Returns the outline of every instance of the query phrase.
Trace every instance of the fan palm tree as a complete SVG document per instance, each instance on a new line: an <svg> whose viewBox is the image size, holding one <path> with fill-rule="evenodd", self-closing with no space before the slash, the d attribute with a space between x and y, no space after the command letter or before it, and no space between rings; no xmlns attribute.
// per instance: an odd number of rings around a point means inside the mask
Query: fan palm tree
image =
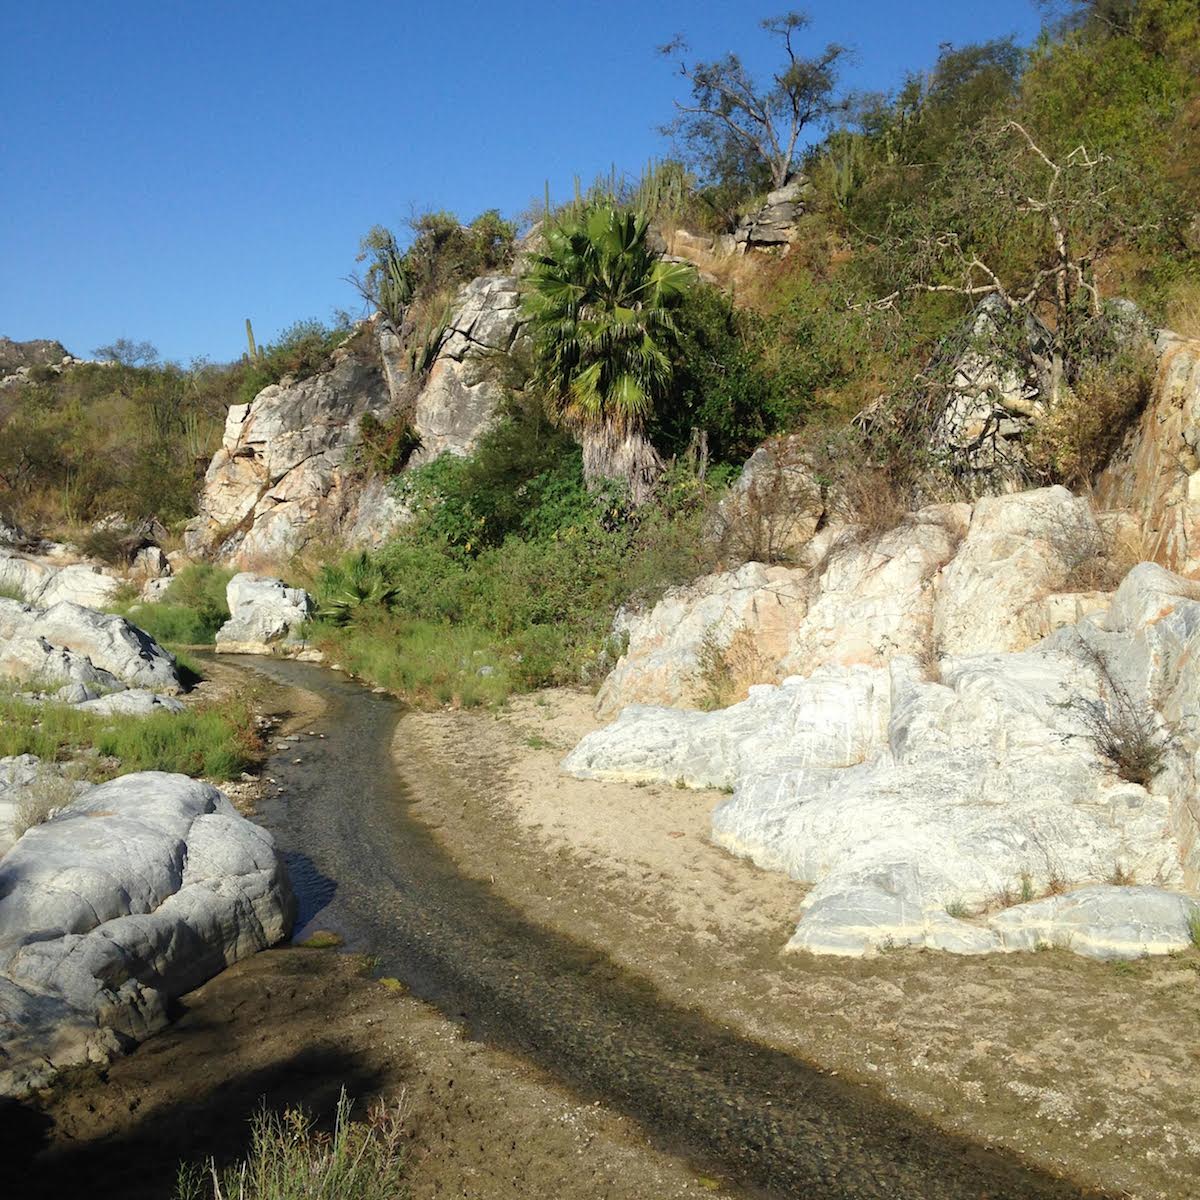
<svg viewBox="0 0 1200 1200"><path fill-rule="evenodd" d="M545 231L545 250L531 259L524 303L534 341L539 378L554 416L574 432L583 448L585 482L592 488L605 479L624 479L634 505L647 501L664 464L644 434L648 420L670 392L678 333L671 310L679 303L694 275L689 265L661 261L647 244L648 219L643 215L599 205L556 221Z"/></svg>

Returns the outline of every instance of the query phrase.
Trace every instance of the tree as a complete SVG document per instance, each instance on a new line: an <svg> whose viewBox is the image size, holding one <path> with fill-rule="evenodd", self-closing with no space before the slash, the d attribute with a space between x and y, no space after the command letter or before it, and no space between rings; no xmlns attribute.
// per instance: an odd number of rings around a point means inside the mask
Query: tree
<svg viewBox="0 0 1200 1200"><path fill-rule="evenodd" d="M128 338L122 337L117 339L111 344L95 348L92 352L98 360L115 363L126 367L147 366L157 363L159 355L156 347L148 341L135 342Z"/></svg>
<svg viewBox="0 0 1200 1200"><path fill-rule="evenodd" d="M676 58L679 74L692 84L691 104L676 102L678 118L668 130L686 137L711 180L725 182L731 169L748 174L757 166L765 167L775 189L783 186L790 177L803 131L841 108L834 96L838 68L849 51L833 42L821 53L807 58L796 51L795 36L812 22L807 14L795 11L761 21L761 28L781 42L785 59L767 86L756 83L736 53L711 62L688 63L683 56L688 48L681 36L659 49L664 56Z"/></svg>
<svg viewBox="0 0 1200 1200"><path fill-rule="evenodd" d="M1098 259L1135 231L1136 188L1114 160L1082 145L1053 160L1019 121L988 122L964 138L920 212L913 212L911 227L890 247L900 286L872 306L889 308L906 292L950 293L979 300L991 296L1020 328L1032 317L1050 310L1051 357L1044 399L1055 401L1091 331L1100 326L1101 296L1096 277Z"/></svg>
<svg viewBox="0 0 1200 1200"><path fill-rule="evenodd" d="M585 480L592 489L605 479L624 479L635 506L647 501L664 464L645 434L647 424L671 388L678 332L672 313L694 276L689 266L661 261L647 245L647 217L601 205L588 208L551 225L545 232L545 251L532 258L524 303L534 340L537 378L554 416L574 432L582 444Z"/></svg>

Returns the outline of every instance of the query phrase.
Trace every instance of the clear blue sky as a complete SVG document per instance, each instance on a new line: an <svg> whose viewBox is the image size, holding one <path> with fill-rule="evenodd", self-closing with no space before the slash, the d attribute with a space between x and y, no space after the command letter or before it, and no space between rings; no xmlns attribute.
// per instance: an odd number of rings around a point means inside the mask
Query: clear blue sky
<svg viewBox="0 0 1200 1200"><path fill-rule="evenodd" d="M615 163L634 172L666 148L656 128L671 117L680 82L653 48L681 31L704 58L736 49L753 65L771 65L770 45L755 23L777 7L738 0L515 0L509 3L312 2L304 0L49 0L3 4L4 66L0 74L0 335L57 338L78 355L119 336L151 340L167 358L228 360L241 352L247 315L263 342L296 319L358 306L343 278L353 267L358 238L375 222L398 226L416 210L445 207L468 217L491 206L515 216L542 194L545 179L558 197ZM1029 0L812 0L811 45L842 41L857 51L845 82L854 89L891 90L908 70L928 68L942 42L961 43L1014 33L1025 43L1035 36L1040 16Z"/></svg>

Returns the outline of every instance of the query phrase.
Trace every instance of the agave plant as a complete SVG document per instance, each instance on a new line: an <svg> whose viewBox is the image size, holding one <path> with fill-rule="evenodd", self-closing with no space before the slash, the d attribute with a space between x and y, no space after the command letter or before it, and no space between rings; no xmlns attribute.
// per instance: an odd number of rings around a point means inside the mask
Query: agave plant
<svg viewBox="0 0 1200 1200"><path fill-rule="evenodd" d="M545 230L545 251L532 259L524 303L534 341L538 376L554 416L574 431L583 446L585 478L591 488L612 477L626 481L634 504L648 500L663 463L644 435L647 422L670 392L678 332L672 313L694 276L690 266L662 261L647 244L648 219L642 215L600 204L566 216Z"/></svg>
<svg viewBox="0 0 1200 1200"><path fill-rule="evenodd" d="M319 618L338 624L347 624L354 620L363 608L390 607L400 590L390 582L383 567L366 552L361 552L338 563L322 566L318 581L318 594L321 598L317 614Z"/></svg>

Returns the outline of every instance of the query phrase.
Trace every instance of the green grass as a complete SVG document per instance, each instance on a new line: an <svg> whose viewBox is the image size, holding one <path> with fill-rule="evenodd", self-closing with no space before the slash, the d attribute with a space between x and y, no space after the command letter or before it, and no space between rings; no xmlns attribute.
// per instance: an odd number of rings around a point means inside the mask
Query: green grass
<svg viewBox="0 0 1200 1200"><path fill-rule="evenodd" d="M226 587L234 572L204 564L198 564L184 568L171 582L161 601L127 605L117 608L120 613L163 645L205 645L213 643L216 632L230 616L225 597Z"/></svg>
<svg viewBox="0 0 1200 1200"><path fill-rule="evenodd" d="M261 1110L251 1121L251 1151L244 1161L222 1170L211 1161L203 1168L185 1164L179 1172L173 1200L402 1200L407 1194L403 1145L406 1133L401 1105L374 1104L364 1121L351 1121L352 1104L343 1090L339 1099L332 1133L320 1132L311 1116L299 1108L288 1108L281 1114Z"/></svg>
<svg viewBox="0 0 1200 1200"><path fill-rule="evenodd" d="M14 600L23 603L27 602L23 589L14 586L4 585L0 585L0 598Z"/></svg>
<svg viewBox="0 0 1200 1200"><path fill-rule="evenodd" d="M65 705L50 703L35 706L0 695L0 757L30 753L46 761L62 761L89 750L120 760L119 771L161 770L220 780L235 778L254 761L260 748L248 702L243 700L217 708L193 709L177 714L164 712L145 717L93 714ZM87 774L95 780L109 777L117 772L98 760L88 764Z"/></svg>
<svg viewBox="0 0 1200 1200"><path fill-rule="evenodd" d="M471 708L501 703L513 689L512 664L487 632L465 625L405 619L379 611L348 628L318 627L314 635L351 672L401 694L413 702Z"/></svg>

